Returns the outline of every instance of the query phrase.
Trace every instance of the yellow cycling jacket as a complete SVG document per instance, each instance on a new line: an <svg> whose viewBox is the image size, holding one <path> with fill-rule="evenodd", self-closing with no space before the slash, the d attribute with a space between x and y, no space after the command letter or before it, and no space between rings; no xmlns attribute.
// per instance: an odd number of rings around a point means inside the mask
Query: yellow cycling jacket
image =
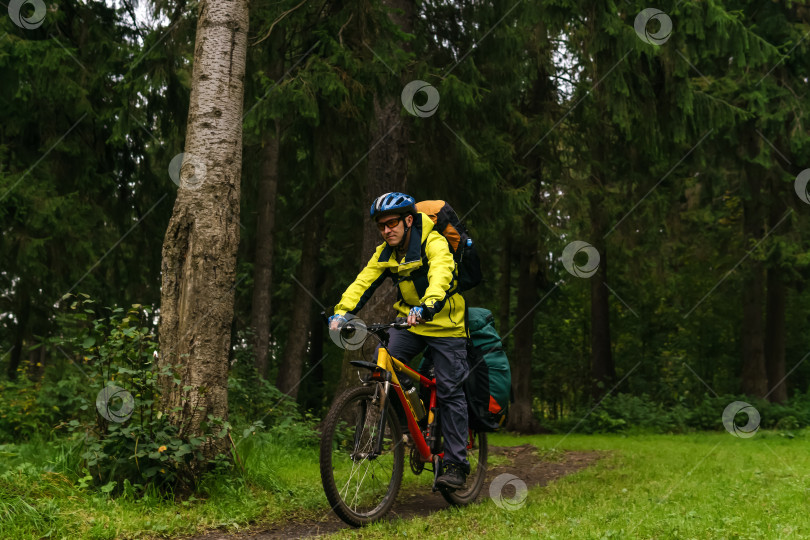
<svg viewBox="0 0 810 540"><path fill-rule="evenodd" d="M434 223L425 213L419 213L412 226L408 251L400 262L391 257L395 250L384 242L378 247L366 266L346 290L334 310L335 315L356 314L368 300L379 285L389 278L393 279L399 290L399 297L394 306L399 316L407 317L411 307L424 304L434 310L434 320L411 327L409 331L419 335L434 337L466 337L464 318L465 306L463 297L456 293L458 284L454 259L445 237L433 229Z"/></svg>

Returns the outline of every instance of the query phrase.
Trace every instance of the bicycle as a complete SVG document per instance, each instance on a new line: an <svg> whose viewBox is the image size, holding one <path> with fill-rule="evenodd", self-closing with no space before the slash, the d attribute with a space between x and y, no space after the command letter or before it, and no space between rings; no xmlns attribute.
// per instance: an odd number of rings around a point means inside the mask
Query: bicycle
<svg viewBox="0 0 810 540"><path fill-rule="evenodd" d="M467 451L470 470L465 487L456 491L437 485L436 480L442 473L443 458L440 419L436 402L436 379L424 376L391 356L386 349L388 328L407 329L408 323L396 321L392 323L371 325L364 328L368 333L363 341L373 335L381 342L377 363L358 360L351 361L352 366L369 370L361 379L361 386L346 390L335 399L323 425L320 449L320 467L322 482L328 501L337 515L352 527L359 527L382 519L392 507L401 485L404 467L405 444L410 446L409 460L411 471L419 476L425 469L433 473L433 491L438 491L451 505L460 506L473 502L482 490L486 474L488 449L486 433L470 430ZM407 377L429 391L429 406L425 421L420 422L402 387L399 375ZM404 410L409 433L408 439L404 439L392 400L393 396L398 399ZM340 331L342 335L349 335L359 329L349 321Z"/></svg>

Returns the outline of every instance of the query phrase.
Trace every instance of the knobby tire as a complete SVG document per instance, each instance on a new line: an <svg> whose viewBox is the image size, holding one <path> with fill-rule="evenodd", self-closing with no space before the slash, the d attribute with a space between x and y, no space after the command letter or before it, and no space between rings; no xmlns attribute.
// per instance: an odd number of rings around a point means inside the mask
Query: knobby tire
<svg viewBox="0 0 810 540"><path fill-rule="evenodd" d="M348 389L336 399L324 421L320 449L320 468L322 481L326 496L332 509L345 522L354 527L359 527L381 519L391 509L401 485L404 463L404 451L400 426L390 401L386 402L386 422L383 435L384 443L381 455L370 459L366 454L373 448L378 434L380 405L372 402L376 385ZM380 386L378 394L383 394Z"/></svg>
<svg viewBox="0 0 810 540"><path fill-rule="evenodd" d="M463 506L472 503L479 495L483 487L485 480L487 468L488 449L487 436L486 432L475 433L475 443L472 449L468 449L468 461L470 461L471 469L470 475L468 476L465 489L459 490L453 490L445 488L440 488L441 495L452 505L457 506Z"/></svg>

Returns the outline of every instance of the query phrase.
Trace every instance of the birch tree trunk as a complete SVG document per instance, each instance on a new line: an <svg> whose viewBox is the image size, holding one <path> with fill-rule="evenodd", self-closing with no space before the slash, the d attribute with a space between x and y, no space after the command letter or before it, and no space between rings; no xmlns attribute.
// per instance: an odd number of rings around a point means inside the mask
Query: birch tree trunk
<svg viewBox="0 0 810 540"><path fill-rule="evenodd" d="M246 0L202 1L199 10L185 152L180 177L180 187L163 244L159 368L172 368L175 377L160 377L161 407L185 438L202 433L201 424L209 415L227 420L227 381L230 334L234 300L236 257L239 240L239 216L243 99L248 21L248 4ZM209 458L224 450L227 438L212 438L203 445L203 455Z"/></svg>

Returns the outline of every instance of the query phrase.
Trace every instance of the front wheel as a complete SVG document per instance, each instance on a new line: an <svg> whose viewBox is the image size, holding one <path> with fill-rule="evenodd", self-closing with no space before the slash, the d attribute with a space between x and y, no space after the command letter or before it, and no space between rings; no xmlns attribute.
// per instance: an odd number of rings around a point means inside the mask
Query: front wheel
<svg viewBox="0 0 810 540"><path fill-rule="evenodd" d="M472 443L472 448L467 450L467 458L470 464L470 475L468 475L465 489L457 490L452 490L441 487L440 489L441 494L449 503L456 506L461 506L469 504L477 498L481 491L485 481L488 455L487 434L483 432L471 432Z"/></svg>
<svg viewBox="0 0 810 540"><path fill-rule="evenodd" d="M380 433L381 404L383 391L381 384L354 388L346 391L336 399L324 422L320 447L320 468L322 481L326 496L332 508L341 519L350 525L357 527L379 520L389 511L394 502L401 484L404 464L404 451L400 427L390 401L386 402L385 425ZM382 440L381 452L377 451L380 436Z"/></svg>

